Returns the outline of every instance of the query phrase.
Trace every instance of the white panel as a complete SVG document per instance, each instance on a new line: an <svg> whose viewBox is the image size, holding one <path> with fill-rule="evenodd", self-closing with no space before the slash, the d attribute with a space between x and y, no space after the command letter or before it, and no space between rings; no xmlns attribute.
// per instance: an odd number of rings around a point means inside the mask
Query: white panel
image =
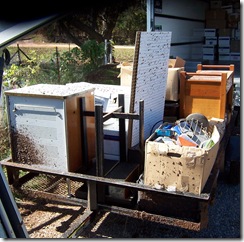
<svg viewBox="0 0 244 242"><path fill-rule="evenodd" d="M204 40L203 32L205 25L205 12L208 7L208 1L190 0L162 0L162 8L161 15L155 16L155 29L158 28L162 31L172 31L172 44L177 43L185 42L202 41ZM171 46L171 50L170 57L174 58L178 56L184 59L199 59L200 55L196 55L196 52L192 53L191 44Z"/></svg>
<svg viewBox="0 0 244 242"><path fill-rule="evenodd" d="M95 84L83 82L79 82L75 83L69 83L65 85L73 88L70 89L76 89L74 88L80 89L80 87L94 88L94 94L95 98L98 97L106 99L108 99L107 108L103 111L107 112L110 112L117 108L118 108L118 95L120 94L124 94L125 104L125 112L129 112L130 99L131 91L131 86L121 86L117 85L101 84ZM116 101L114 102L113 98L116 98ZM100 103L104 104L101 102L100 102Z"/></svg>
<svg viewBox="0 0 244 242"><path fill-rule="evenodd" d="M138 32L135 47L135 54L133 66L132 89L131 94L132 98L131 103L130 112L134 112L139 113L139 104L140 100L144 100L144 138L149 138L151 130L155 123L163 119L166 90L169 57L171 38L171 32ZM132 132L131 141L131 146L136 146L139 142L139 122L133 119L130 123L129 132Z"/></svg>
<svg viewBox="0 0 244 242"><path fill-rule="evenodd" d="M24 162L40 165L43 167L49 168L55 170L60 170L62 171L67 170L67 157L65 125L64 102L62 99L42 98L23 96L8 96L9 104L10 122L12 135L14 135L13 140L16 140L16 144L21 145L21 149L19 152L17 146L16 150L21 160L24 156L24 148L28 148L28 159ZM48 112L40 108L40 110L36 107L51 107L55 109L55 112ZM33 107L33 109L23 109L29 105ZM24 107L19 109L15 107Z"/></svg>
<svg viewBox="0 0 244 242"><path fill-rule="evenodd" d="M159 25L162 26L162 31L171 31L172 33L172 38L171 42L174 43L190 41L203 40L204 34L204 23L191 21L187 21L179 19L166 18L157 16L156 18L155 16L155 25ZM200 34L196 35L196 29L202 30L201 33L201 37Z"/></svg>
<svg viewBox="0 0 244 242"><path fill-rule="evenodd" d="M85 94L94 92L94 88L84 83L84 85L75 86L67 85L39 84L11 90L5 91L7 102L8 114L12 147L12 151L13 161L15 162L27 164L35 166L39 168L45 168L57 171L68 171L70 162L76 162L78 166L80 161L74 160L70 153L75 151L69 147L73 144L68 136L70 129L69 123L67 123L69 115L80 115L75 111L77 107L72 103L78 101L78 98ZM72 127L78 127L79 123L78 116L77 119L73 119ZM81 150L77 150L78 155ZM67 101L68 99L72 102Z"/></svg>
<svg viewBox="0 0 244 242"><path fill-rule="evenodd" d="M202 23L197 22L185 21L177 19L172 19L157 17L155 17L155 25L159 25L162 26L162 31L172 31L172 38L171 42L174 43L186 42L199 41L203 41L204 39L204 24ZM192 44L188 44L190 45L183 45L171 46L170 55L173 59L177 56L178 56L184 59L191 59L192 57L192 49L191 51ZM198 30L197 32L195 31Z"/></svg>
<svg viewBox="0 0 244 242"><path fill-rule="evenodd" d="M129 112L130 99L131 91L131 87L129 86L112 85L104 84L93 84L95 88L94 95L99 97L106 97L109 99L107 109L104 111L109 112L110 112L118 108L118 98L119 94L124 94L125 107L125 112Z"/></svg>
<svg viewBox="0 0 244 242"><path fill-rule="evenodd" d="M178 56L186 60L201 60L202 58L202 44L190 44L192 45L187 45L171 46L170 55L171 58L176 58L174 57Z"/></svg>

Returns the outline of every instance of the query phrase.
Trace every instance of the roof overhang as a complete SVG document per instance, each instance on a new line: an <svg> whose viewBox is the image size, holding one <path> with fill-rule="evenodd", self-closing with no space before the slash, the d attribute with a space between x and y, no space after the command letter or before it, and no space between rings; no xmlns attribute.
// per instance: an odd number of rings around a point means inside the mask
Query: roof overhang
<svg viewBox="0 0 244 242"><path fill-rule="evenodd" d="M26 20L21 22L15 22L0 20L0 50L5 48L14 42L35 31L39 28L51 23L62 17L58 14L52 14L54 15L39 18L30 20Z"/></svg>

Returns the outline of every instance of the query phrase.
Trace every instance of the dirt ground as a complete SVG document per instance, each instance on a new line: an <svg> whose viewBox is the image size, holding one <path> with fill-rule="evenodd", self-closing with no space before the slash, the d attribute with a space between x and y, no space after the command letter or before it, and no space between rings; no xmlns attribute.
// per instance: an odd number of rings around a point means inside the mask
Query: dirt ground
<svg viewBox="0 0 244 242"><path fill-rule="evenodd" d="M75 230L80 223L76 223L85 212L85 207L78 205L71 205L67 203L43 199L39 197L30 197L26 196L21 199L16 199L16 203L28 233L29 238L36 239L67 238L67 234L71 236L71 232ZM124 216L115 215L108 212L100 212L96 219L86 223L83 230L76 238L109 238L128 237L132 236L126 232L126 229L129 219ZM22 191L13 188L12 189L15 194ZM104 226L101 225L105 222ZM133 219L130 221L133 223Z"/></svg>
<svg viewBox="0 0 244 242"><path fill-rule="evenodd" d="M31 201L25 200L27 201L18 201L17 205L30 238L61 238L64 232L68 229L70 224L77 216L80 212L81 208L78 206L72 206L64 204L61 204L53 202L41 202L37 200L35 201Z"/></svg>

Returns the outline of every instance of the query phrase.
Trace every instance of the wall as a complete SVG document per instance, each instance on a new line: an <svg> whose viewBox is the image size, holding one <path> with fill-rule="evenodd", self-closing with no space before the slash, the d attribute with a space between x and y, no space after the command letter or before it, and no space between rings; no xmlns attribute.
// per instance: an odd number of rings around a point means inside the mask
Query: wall
<svg viewBox="0 0 244 242"><path fill-rule="evenodd" d="M205 18L205 11L209 5L207 1L193 0L154 0L154 6L158 6L154 10L154 31L171 31L172 33L171 47L170 56L174 57L179 56L185 59L190 59L194 60L201 59L201 55L198 54L202 52L202 46L204 38Z"/></svg>

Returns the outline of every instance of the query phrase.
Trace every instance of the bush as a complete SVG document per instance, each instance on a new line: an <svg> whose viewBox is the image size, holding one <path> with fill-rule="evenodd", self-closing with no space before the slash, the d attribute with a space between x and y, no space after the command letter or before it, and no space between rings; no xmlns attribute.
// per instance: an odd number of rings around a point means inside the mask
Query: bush
<svg viewBox="0 0 244 242"><path fill-rule="evenodd" d="M88 73L94 70L103 64L104 62L105 48L104 43L98 43L97 41L93 40L89 40L85 42L84 43L81 47L80 47L82 51L83 69L84 73Z"/></svg>

